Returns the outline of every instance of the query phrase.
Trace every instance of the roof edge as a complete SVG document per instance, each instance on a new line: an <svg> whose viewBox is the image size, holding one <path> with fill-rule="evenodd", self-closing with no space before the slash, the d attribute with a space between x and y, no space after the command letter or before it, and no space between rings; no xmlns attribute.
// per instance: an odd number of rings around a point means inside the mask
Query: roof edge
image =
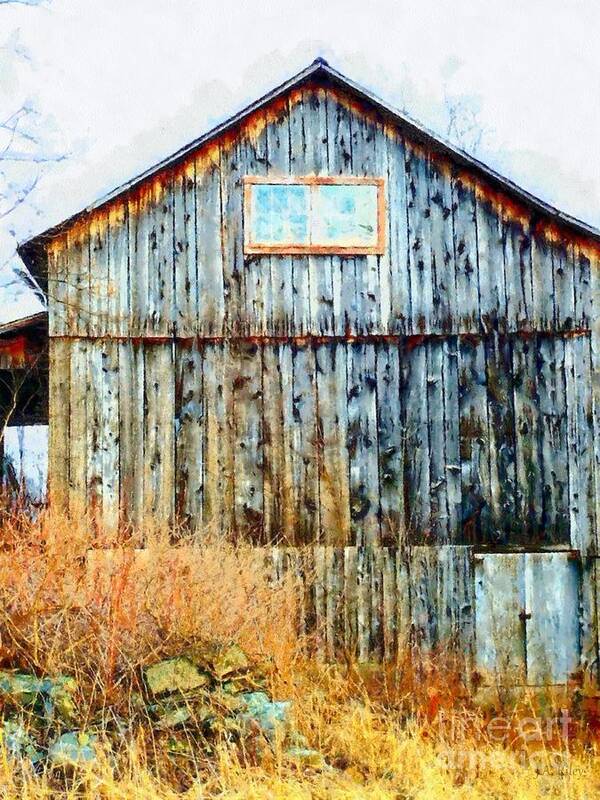
<svg viewBox="0 0 600 800"><path fill-rule="evenodd" d="M25 329L31 326L36 326L46 322L48 315L46 311L41 311L34 314L5 323L0 323L0 336Z"/></svg>
<svg viewBox="0 0 600 800"><path fill-rule="evenodd" d="M467 152L453 144L414 119L408 114L397 109L366 88L358 84L325 62L325 71L336 83L349 89L356 95L367 101L401 125L412 132L415 137L435 146L437 150L447 155L452 159L481 174L494 184L516 195L528 205L534 207L564 224L577 229L581 232L600 240L600 229L560 210L530 192Z"/></svg>
<svg viewBox="0 0 600 800"><path fill-rule="evenodd" d="M320 74L339 86L372 105L381 113L409 131L418 139L431 145L451 159L481 175L495 186L516 196L523 202L559 223L595 240L600 242L600 229L560 210L536 196L465 151L443 138L329 65L325 59L317 58L312 63L247 106L178 150L109 192L79 211L57 224L31 237L18 245L17 251L33 276L41 276L37 255L45 240L57 235L83 215L103 206L162 170L179 162L195 150L234 127L253 113L314 76Z"/></svg>

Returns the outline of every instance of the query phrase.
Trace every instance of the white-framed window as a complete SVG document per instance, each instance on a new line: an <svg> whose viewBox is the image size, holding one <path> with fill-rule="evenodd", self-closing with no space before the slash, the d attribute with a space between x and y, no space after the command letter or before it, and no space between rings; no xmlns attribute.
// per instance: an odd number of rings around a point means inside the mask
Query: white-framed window
<svg viewBox="0 0 600 800"><path fill-rule="evenodd" d="M385 199L383 178L365 178L353 176L276 178L247 175L244 179L244 249L246 253L303 254L379 254L385 251Z"/></svg>

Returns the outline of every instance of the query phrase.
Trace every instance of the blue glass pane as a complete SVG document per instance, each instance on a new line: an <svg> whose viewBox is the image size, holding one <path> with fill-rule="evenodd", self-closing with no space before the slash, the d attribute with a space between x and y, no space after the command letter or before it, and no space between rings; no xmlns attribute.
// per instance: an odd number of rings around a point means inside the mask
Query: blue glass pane
<svg viewBox="0 0 600 800"><path fill-rule="evenodd" d="M309 238L308 212L309 206L309 187L302 185L272 184L254 184L252 188L251 218L252 222L252 243L267 245L290 244L308 244Z"/></svg>
<svg viewBox="0 0 600 800"><path fill-rule="evenodd" d="M346 247L353 246L374 246L377 242L377 186L365 184L357 185L347 185L334 184L317 186L314 196L311 237L312 244L329 246L338 245Z"/></svg>

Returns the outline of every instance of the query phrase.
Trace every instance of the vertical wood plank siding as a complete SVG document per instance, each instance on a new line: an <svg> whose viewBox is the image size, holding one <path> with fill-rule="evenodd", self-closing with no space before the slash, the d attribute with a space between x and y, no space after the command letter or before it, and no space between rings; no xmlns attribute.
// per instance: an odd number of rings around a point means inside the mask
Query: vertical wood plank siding
<svg viewBox="0 0 600 800"><path fill-rule="evenodd" d="M119 476L115 490L127 504L171 518L217 519L234 530L253 528L258 539L360 544L400 540L485 544L571 544L596 553L596 457L593 421L591 324L595 311L593 254L555 228L532 219L508 197L500 196L330 88L309 85L252 118L241 130L207 146L179 168L158 176L56 239L49 248L51 338L62 337L75 383L86 382L85 403L78 412L76 387L68 386L73 406L72 431L87 431L86 458L74 448L74 472L86 461L86 476L69 478L69 493L87 489L93 504L113 463ZM247 174L309 174L383 175L386 180L388 243L384 257L243 257L242 177ZM120 432L112 431L117 458L107 453L102 435L114 419ZM117 359L106 349L103 364L96 340L121 340ZM141 469L131 452L148 456L142 483L133 474ZM55 435L56 447L69 447L69 437ZM144 402L130 409L131 388ZM110 387L113 372L122 394ZM70 462L69 450L55 459ZM294 522L286 498L293 498ZM233 343L250 335L251 344Z"/></svg>
<svg viewBox="0 0 600 800"><path fill-rule="evenodd" d="M55 505L73 511L86 506L105 526L178 523L243 536L270 549L275 576L290 568L305 581L305 626L316 625L324 655L338 655L342 647L362 658L391 657L412 640L431 651L450 639L484 670L499 666L518 680L562 679L574 664L566 649L546 664L543 641L567 637L590 669L598 663L596 568L600 506L600 259L598 247L528 209L332 86L306 84L251 116L245 123L73 224L48 245L50 353L50 495ZM313 174L384 177L386 204L386 248L383 256L244 256L243 176L301 176ZM494 548L553 549L552 561L494 552ZM518 614L528 603L545 610L547 620L526 627ZM559 615L558 599L580 608L578 631ZM541 578L561 574L558 596L550 596ZM566 558L568 549L579 551L579 563Z"/></svg>
<svg viewBox="0 0 600 800"><path fill-rule="evenodd" d="M167 522L176 518L198 526L201 520L219 520L224 529L246 535L258 542L316 543L358 546L416 544L572 546L590 556L598 553L595 520L595 449L590 336L469 337L411 337L377 343L314 342L294 345L263 342L151 341L125 343L107 339L88 340L55 338L51 340L53 425L52 455L60 454L52 483L64 482L73 503L88 501L106 513L114 526L119 505L126 520L142 524L144 512Z"/></svg>
<svg viewBox="0 0 600 800"><path fill-rule="evenodd" d="M308 87L256 115L238 131L209 144L181 165L159 174L80 222L49 245L50 335L221 337L241 336L372 335L558 332L589 330L594 313L592 249L555 225L532 216L525 207L454 166L436 151L408 139L406 135L331 89ZM372 176L385 178L387 242L384 256L259 256L243 257L243 175L295 176L309 174Z"/></svg>

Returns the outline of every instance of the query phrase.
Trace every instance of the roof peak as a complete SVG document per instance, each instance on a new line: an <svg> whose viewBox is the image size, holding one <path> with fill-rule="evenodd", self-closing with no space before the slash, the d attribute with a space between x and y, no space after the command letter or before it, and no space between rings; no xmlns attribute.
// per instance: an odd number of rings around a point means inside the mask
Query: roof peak
<svg viewBox="0 0 600 800"><path fill-rule="evenodd" d="M306 67L234 115L180 149L168 157L157 163L62 222L22 243L17 250L27 267L36 275L37 271L34 265L36 248L42 245L45 238L55 235L80 216L109 202L159 171L176 163L193 150L222 134L270 102L319 73L372 106L397 124L402 126L412 135L445 153L448 158L477 173L504 191L516 196L522 201L558 222L574 228L580 233L591 236L600 242L600 231L592 226L558 210L521 187L412 119L404 112L399 111L367 89L361 86L333 67L323 57L318 56Z"/></svg>

